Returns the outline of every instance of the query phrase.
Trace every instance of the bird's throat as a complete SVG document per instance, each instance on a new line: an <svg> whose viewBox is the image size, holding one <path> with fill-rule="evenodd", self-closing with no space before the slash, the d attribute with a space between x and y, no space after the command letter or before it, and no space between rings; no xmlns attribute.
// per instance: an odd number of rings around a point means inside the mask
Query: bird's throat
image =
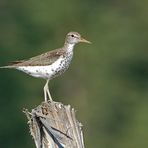
<svg viewBox="0 0 148 148"><path fill-rule="evenodd" d="M64 45L64 49L66 49L66 52L73 52L73 51L75 44L68 44L68 43Z"/></svg>

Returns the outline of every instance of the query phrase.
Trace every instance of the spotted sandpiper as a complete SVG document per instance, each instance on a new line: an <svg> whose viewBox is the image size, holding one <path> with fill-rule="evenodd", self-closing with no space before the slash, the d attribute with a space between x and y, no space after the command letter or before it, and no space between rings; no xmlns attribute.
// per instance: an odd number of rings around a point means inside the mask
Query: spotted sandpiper
<svg viewBox="0 0 148 148"><path fill-rule="evenodd" d="M24 72L34 77L37 77L46 79L46 83L44 87L44 97L46 103L47 101L47 95L49 98L51 102L52 100L52 99L48 86L49 81L54 78L60 75L65 72L68 68L71 62L73 55L73 53L74 45L80 42L90 43L90 42L83 38L81 36L78 32L69 32L66 37L64 45L62 48L56 49L42 54L31 58L27 60L14 61L12 65L0 67L1 68L13 68Z"/></svg>

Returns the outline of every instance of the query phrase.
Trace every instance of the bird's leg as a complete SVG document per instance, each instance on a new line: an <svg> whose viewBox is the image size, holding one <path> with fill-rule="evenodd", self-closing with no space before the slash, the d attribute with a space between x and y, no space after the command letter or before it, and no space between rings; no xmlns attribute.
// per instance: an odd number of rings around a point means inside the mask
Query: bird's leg
<svg viewBox="0 0 148 148"><path fill-rule="evenodd" d="M47 101L47 94L46 92L47 88L47 84L48 86L47 81L44 87L44 98L46 103Z"/></svg>
<svg viewBox="0 0 148 148"><path fill-rule="evenodd" d="M45 102L47 102L47 94L49 98L51 102L52 100L52 99L49 89L48 85L49 81L49 79L48 79L44 87L44 94Z"/></svg>
<svg viewBox="0 0 148 148"><path fill-rule="evenodd" d="M50 100L51 101L53 101L50 93L48 83L47 86L47 93ZM49 82L49 81L48 80L48 82Z"/></svg>

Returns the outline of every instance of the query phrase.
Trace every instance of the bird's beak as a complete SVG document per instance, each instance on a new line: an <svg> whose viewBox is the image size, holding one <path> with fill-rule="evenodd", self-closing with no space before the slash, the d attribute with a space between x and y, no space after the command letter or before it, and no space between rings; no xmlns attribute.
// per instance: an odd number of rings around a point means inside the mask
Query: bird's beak
<svg viewBox="0 0 148 148"><path fill-rule="evenodd" d="M83 42L91 44L91 42L81 37L80 42Z"/></svg>

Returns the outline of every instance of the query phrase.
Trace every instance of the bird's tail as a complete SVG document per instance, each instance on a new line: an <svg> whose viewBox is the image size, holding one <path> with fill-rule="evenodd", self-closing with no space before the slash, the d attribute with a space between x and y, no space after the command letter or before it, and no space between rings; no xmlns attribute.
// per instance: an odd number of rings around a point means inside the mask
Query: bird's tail
<svg viewBox="0 0 148 148"><path fill-rule="evenodd" d="M10 66L4 66L0 67L0 69L5 68L17 68L13 65L8 65Z"/></svg>

